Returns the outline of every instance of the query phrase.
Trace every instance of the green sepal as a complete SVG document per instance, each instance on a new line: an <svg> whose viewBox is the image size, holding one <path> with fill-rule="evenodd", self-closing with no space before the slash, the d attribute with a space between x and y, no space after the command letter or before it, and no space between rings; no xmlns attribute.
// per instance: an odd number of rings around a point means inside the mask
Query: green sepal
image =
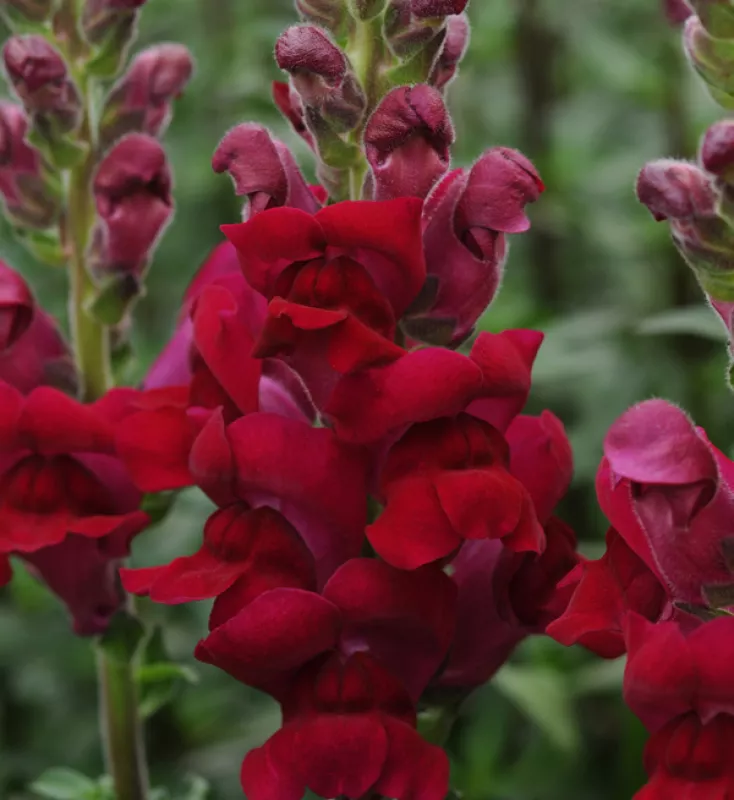
<svg viewBox="0 0 734 800"><path fill-rule="evenodd" d="M134 13L122 15L120 19L112 27L106 38L95 47L95 54L86 64L87 73L91 76L104 79L113 79L120 73L126 61L128 49L135 36L136 17Z"/></svg>
<svg viewBox="0 0 734 800"><path fill-rule="evenodd" d="M87 303L85 310L100 323L107 326L118 325L125 317L133 301L142 296L143 290L137 277L129 274L119 274L107 278L99 287L92 299Z"/></svg>
<svg viewBox="0 0 734 800"><path fill-rule="evenodd" d="M61 170L71 169L81 163L88 153L88 146L74 141L65 135L56 135L49 132L43 132L35 125L27 135L28 142L42 153L51 165Z"/></svg>
<svg viewBox="0 0 734 800"><path fill-rule="evenodd" d="M57 234L51 231L41 231L20 227L15 227L14 232L19 241L39 261L52 267L62 267L66 265L67 259L60 242Z"/></svg>

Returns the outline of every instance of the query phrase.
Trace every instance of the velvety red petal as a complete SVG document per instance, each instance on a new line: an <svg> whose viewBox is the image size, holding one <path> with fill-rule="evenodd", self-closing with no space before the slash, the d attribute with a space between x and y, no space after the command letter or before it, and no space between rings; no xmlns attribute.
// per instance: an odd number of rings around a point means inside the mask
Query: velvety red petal
<svg viewBox="0 0 734 800"><path fill-rule="evenodd" d="M213 630L196 648L196 659L216 666L249 685L265 689L276 685L294 671L318 655L335 647L339 631L339 612L332 604L317 594L298 589L284 588L264 593L221 626Z"/></svg>
<svg viewBox="0 0 734 800"><path fill-rule="evenodd" d="M483 396L471 404L467 412L488 422L503 433L515 417L524 408L530 390L532 367L544 337L542 333L531 330L509 330L497 334L481 333L472 348L471 358L481 369L483 376Z"/></svg>
<svg viewBox="0 0 734 800"><path fill-rule="evenodd" d="M193 318L194 326L194 342L201 356L219 383L243 414L259 410L259 387L263 362L249 355L255 342L247 322L242 317L246 309L241 309L232 293L222 286L208 286L197 300Z"/></svg>
<svg viewBox="0 0 734 800"><path fill-rule="evenodd" d="M176 604L196 601L218 596L227 590L243 572L243 564L239 562L227 562L214 556L208 549L203 548L191 556L181 557L164 566L138 569L120 569L120 575L124 588L133 594L150 596L155 603Z"/></svg>
<svg viewBox="0 0 734 800"><path fill-rule="evenodd" d="M116 441L117 451L124 462L137 486L143 491L150 492L166 491L191 485L193 481L188 468L189 453L194 441L194 432L184 407L171 406L141 411L126 418L118 429Z"/></svg>
<svg viewBox="0 0 734 800"><path fill-rule="evenodd" d="M388 746L387 735L377 715L319 715L295 729L287 749L283 747L283 753L278 760L282 763L287 753L296 773L313 792L322 797L331 798L345 796L356 800L364 796L377 781L383 769L387 755Z"/></svg>
<svg viewBox="0 0 734 800"><path fill-rule="evenodd" d="M522 482L532 497L538 518L543 523L547 521L557 504L568 490L573 474L573 454L562 423L555 415L545 410L540 417L520 416L515 419L507 430L506 436L511 452L510 470Z"/></svg>
<svg viewBox="0 0 734 800"><path fill-rule="evenodd" d="M258 504L267 504L281 512L301 534L316 559L321 580L328 578L336 567L345 561L358 555L362 545L366 515L366 471L365 454L360 450L345 445L329 430L312 428L304 423L270 414L251 414L233 423L227 430L235 458L238 495L245 500L256 500Z"/></svg>
<svg viewBox="0 0 734 800"><path fill-rule="evenodd" d="M442 800L448 795L450 766L448 758L444 750L427 742L414 730L404 723L384 715L383 722L388 738L388 748L387 757L381 776L374 789L377 794L399 800Z"/></svg>
<svg viewBox="0 0 734 800"><path fill-rule="evenodd" d="M239 259L247 281L252 287L270 299L277 279L283 269L295 262L310 260L323 254L326 244L323 230L315 218L303 211L293 208L275 208L263 212L244 223L222 226L222 231L237 250Z"/></svg>
<svg viewBox="0 0 734 800"><path fill-rule="evenodd" d="M91 406L82 405L64 393L49 387L40 387L29 395L18 421L19 430L18 434L31 444L32 449L45 454L94 452L107 453L114 453L114 431L111 425Z"/></svg>
<svg viewBox="0 0 734 800"><path fill-rule="evenodd" d="M336 433L344 440L365 443L379 440L392 431L398 431L405 425L460 413L471 401L482 393L483 379L481 371L472 360L458 353L438 348L428 348L410 353L383 368L362 371L345 377L339 382L325 410L333 422Z"/></svg>
<svg viewBox="0 0 734 800"><path fill-rule="evenodd" d="M644 563L629 547L616 530L612 529L607 534L607 551L599 561L586 561L577 568L577 586L566 611L546 629L548 634L567 647L578 642L604 658L615 658L625 653L623 630L627 614L633 611L652 621L658 620L666 603L666 595L664 587Z"/></svg>
<svg viewBox="0 0 734 800"><path fill-rule="evenodd" d="M193 444L189 460L189 467L195 483L218 505L225 506L237 500L235 465L234 456L221 408L212 414Z"/></svg>
<svg viewBox="0 0 734 800"><path fill-rule="evenodd" d="M18 442L19 420L24 403L23 395L10 384L0 381L0 451L4 452L13 451L24 444Z"/></svg>
<svg viewBox="0 0 734 800"><path fill-rule="evenodd" d="M342 646L348 650L353 646L360 647L367 643L370 653L394 674L400 677L416 701L445 656L453 635L456 598L456 586L440 568L429 566L407 574L375 559L354 559L343 566L331 577L322 594L340 609L343 621Z"/></svg>
<svg viewBox="0 0 734 800"><path fill-rule="evenodd" d="M270 756L272 747L269 741L262 747L251 750L243 761L240 778L243 790L249 800L301 800L306 790L305 784L295 776L287 764L282 765L280 769L273 762ZM274 737L282 736L283 732L277 732ZM289 734L284 734L290 739Z"/></svg>
<svg viewBox="0 0 734 800"><path fill-rule="evenodd" d="M366 529L367 537L378 554L391 565L400 569L412 570L450 555L462 542L443 509L432 480L421 476L405 478L391 485L387 505L376 521Z"/></svg>
<svg viewBox="0 0 734 800"><path fill-rule="evenodd" d="M686 713L694 707L700 686L695 661L684 635L677 623L669 622L653 624L636 613L630 613L625 620L625 639L629 656L624 678L624 695L626 703L651 731L657 730L674 718Z"/></svg>
<svg viewBox="0 0 734 800"><path fill-rule="evenodd" d="M326 207L318 212L316 217L324 232L329 246L344 249L364 265L381 291L390 301L399 319L421 289L427 275L423 251L421 218L422 202L419 198L405 197L383 202L362 201L345 202Z"/></svg>

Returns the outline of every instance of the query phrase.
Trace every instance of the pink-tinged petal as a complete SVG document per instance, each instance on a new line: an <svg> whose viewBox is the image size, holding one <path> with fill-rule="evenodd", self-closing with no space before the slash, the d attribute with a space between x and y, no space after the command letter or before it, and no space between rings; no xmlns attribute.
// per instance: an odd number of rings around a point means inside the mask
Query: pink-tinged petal
<svg viewBox="0 0 734 800"><path fill-rule="evenodd" d="M367 528L366 535L376 551L383 559L396 568L411 570L444 558L458 548L462 540L452 526L443 509L432 480L422 476L404 478L391 485L386 508L374 523Z"/></svg>
<svg viewBox="0 0 734 800"><path fill-rule="evenodd" d="M469 406L468 412L488 422L503 433L515 417L525 406L530 391L532 367L544 337L542 333L530 330L509 330L498 334L482 333L477 339L471 351L471 359L481 368L484 378L483 395Z"/></svg>
<svg viewBox="0 0 734 800"><path fill-rule="evenodd" d="M11 452L27 445L19 440L19 421L24 402L22 394L10 384L0 381L0 452Z"/></svg>
<svg viewBox="0 0 734 800"><path fill-rule="evenodd" d="M389 299L397 318L401 316L422 288L426 274L421 232L421 219L422 201L417 198L401 198L383 202L361 201L339 203L326 207L318 212L315 218L323 229L329 247L341 249L364 265L379 289Z"/></svg>
<svg viewBox="0 0 734 800"><path fill-rule="evenodd" d="M298 779L288 765L284 765L280 770L271 757L271 740L262 747L251 750L243 761L240 777L243 790L249 800L301 800L306 791L306 787L303 781ZM289 734L278 731L273 738L285 735L289 739Z"/></svg>
<svg viewBox="0 0 734 800"><path fill-rule="evenodd" d="M322 256L327 245L322 228L313 216L294 208L277 208L265 211L245 223L222 226L222 231L237 250L241 265L248 283L259 292L269 298L273 295L276 280L282 271L294 262L305 261Z"/></svg>
<svg viewBox="0 0 734 800"><path fill-rule="evenodd" d="M219 383L243 414L259 410L259 388L262 371L262 362L250 356L254 341L250 328L243 316L246 310L240 306L236 298L224 286L207 286L197 301L193 319L194 327L194 342L198 351Z"/></svg>
<svg viewBox="0 0 734 800"><path fill-rule="evenodd" d="M260 413L246 416L233 423L227 431L235 458L238 496L256 505L267 504L281 512L301 534L316 558L321 581L327 579L338 565L359 554L363 539L366 516L366 473L365 452L342 443L328 429L314 429L302 423L274 415Z"/></svg>
<svg viewBox="0 0 734 800"><path fill-rule="evenodd" d="M454 584L439 568L429 567L406 573L374 559L354 559L343 566L331 577L322 594L341 610L344 627L341 642L342 650L362 649L367 645L370 653L403 682L416 701L444 658L453 635L456 592Z"/></svg>
<svg viewBox="0 0 734 800"><path fill-rule="evenodd" d="M378 715L374 714L326 714L312 718L294 729L290 741L281 743L279 762L284 763L287 757L293 765L293 770L313 792L322 797L334 798L342 796L357 798L364 796L377 781L383 769L387 755L388 745L387 735Z"/></svg>
<svg viewBox="0 0 734 800"><path fill-rule="evenodd" d="M611 468L617 475L642 484L657 484L678 485L718 479L716 464L708 446L697 433L693 425L685 413L675 406L663 400L651 400L639 404L628 411L612 425L605 439L604 450Z"/></svg>
<svg viewBox="0 0 734 800"><path fill-rule="evenodd" d="M84 406L60 391L47 387L40 387L29 395L20 416L18 435L23 437L35 451L46 454L96 452L105 453L114 453L114 431L110 424L91 406Z"/></svg>
<svg viewBox="0 0 734 800"><path fill-rule="evenodd" d="M297 670L317 656L334 648L338 639L340 624L338 609L319 595L298 589L284 588L271 590L261 595L222 625L214 629L196 648L196 658L224 670L237 679L252 686L266 690L279 686Z"/></svg>
<svg viewBox="0 0 734 800"><path fill-rule="evenodd" d="M444 750L425 741L420 734L403 722L384 714L383 721L388 738L387 758L380 778L374 788L376 794L400 800L443 800L448 794L450 766L449 760Z"/></svg>
<svg viewBox="0 0 734 800"><path fill-rule="evenodd" d="M263 374L260 385L260 410L266 413L271 413L312 424L315 419L315 411L312 400L300 376L291 368L280 360L271 359L266 361L263 366Z"/></svg>
<svg viewBox="0 0 734 800"><path fill-rule="evenodd" d="M562 423L555 415L545 410L540 417L520 416L513 421L506 433L511 452L510 470L523 483L532 498L538 518L542 522L547 521L558 503L569 488L573 473L573 454Z"/></svg>
<svg viewBox="0 0 734 800"><path fill-rule="evenodd" d="M8 584L12 578L12 567L8 557L4 555L0 554L0 588Z"/></svg>
<svg viewBox="0 0 734 800"><path fill-rule="evenodd" d="M218 410L211 416L194 442L190 452L189 465L190 472L196 484L218 505L225 506L237 500L235 459L222 412Z"/></svg>
<svg viewBox="0 0 734 800"><path fill-rule="evenodd" d="M127 467L136 484L142 491L151 492L166 491L191 485L193 481L188 468L189 455L194 439L194 430L184 407L171 405L155 409L147 409L131 415L124 420L117 430L116 443L117 451Z"/></svg>
<svg viewBox="0 0 734 800"><path fill-rule="evenodd" d="M668 722L694 708L700 684L694 658L684 635L677 623L667 622L654 624L632 612L627 617L625 627L625 639L629 655L624 678L624 700L650 731L658 730Z"/></svg>
<svg viewBox="0 0 734 800"><path fill-rule="evenodd" d="M607 535L607 551L598 561L585 561L565 580L576 582L576 587L566 611L546 629L547 634L566 646L579 643L604 658L615 658L625 653L624 626L627 615L634 612L653 622L660 618L667 604L665 588L637 555L629 547L616 530L610 529Z"/></svg>
<svg viewBox="0 0 734 800"><path fill-rule="evenodd" d="M332 419L337 435L344 440L361 443L377 441L392 432L399 432L403 426L444 416L452 416L461 412L482 391L483 381L482 372L472 360L460 354L438 348L428 348L410 353L383 368L362 371L345 377L339 382L326 408L326 414Z"/></svg>

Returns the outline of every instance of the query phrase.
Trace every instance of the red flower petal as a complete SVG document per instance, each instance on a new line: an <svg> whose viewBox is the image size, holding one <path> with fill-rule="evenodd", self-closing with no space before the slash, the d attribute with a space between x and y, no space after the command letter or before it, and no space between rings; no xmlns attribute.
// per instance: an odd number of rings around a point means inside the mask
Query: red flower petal
<svg viewBox="0 0 734 800"><path fill-rule="evenodd" d="M422 288L426 275L421 226L422 200L406 197L384 202L361 201L337 203L317 212L316 217L330 246L344 249L366 268L381 291L389 299L398 319Z"/></svg>
<svg viewBox="0 0 734 800"><path fill-rule="evenodd" d="M388 747L387 758L380 778L374 788L376 794L400 800L443 800L448 794L450 765L446 753L439 747L431 745L427 742L414 730L404 723L384 715L383 722L388 738Z"/></svg>
<svg viewBox="0 0 734 800"><path fill-rule="evenodd" d="M222 625L214 629L196 648L196 659L217 666L248 685L267 690L279 685L296 670L317 656L335 647L339 631L339 612L332 604L317 594L298 589L282 588L264 593Z"/></svg>
<svg viewBox="0 0 734 800"><path fill-rule="evenodd" d="M248 283L256 290L270 299L274 289L274 284L283 269L295 262L309 260L323 255L326 244L324 233L316 218L305 212L294 208L275 208L263 212L244 223L222 226L222 231L237 250L241 265Z"/></svg>
<svg viewBox="0 0 734 800"><path fill-rule="evenodd" d="M374 523L367 528L366 533L370 542L379 555L395 568L412 570L450 555L463 541L452 526L443 509L432 480L421 476L415 476L398 481L391 485L386 508Z"/></svg>
<svg viewBox="0 0 734 800"><path fill-rule="evenodd" d="M114 453L114 432L110 424L91 406L84 406L60 391L47 387L40 387L29 395L20 416L18 435L23 437L35 451L45 454L97 452L102 453Z"/></svg>
<svg viewBox="0 0 734 800"><path fill-rule="evenodd" d="M193 318L194 324L194 342L199 352L216 379L243 414L259 410L259 388L263 362L249 355L255 341L243 315L247 310L241 307L232 293L222 286L208 286L202 293L197 302Z"/></svg>
<svg viewBox="0 0 734 800"><path fill-rule="evenodd" d="M370 653L393 673L401 678L414 699L418 698L444 658L453 635L456 592L454 584L440 569L429 567L406 573L372 559L355 559L342 566L331 578L324 589L323 596L340 608L345 628L342 635L342 646L349 650L351 644L368 645Z"/></svg>
<svg viewBox="0 0 734 800"><path fill-rule="evenodd" d="M294 775L287 763L280 769L273 762L271 755L273 748L271 743L275 737L285 737L289 740L289 734L279 730L273 738L262 747L251 750L244 759L240 775L242 788L249 800L301 800L306 790L304 782Z"/></svg>

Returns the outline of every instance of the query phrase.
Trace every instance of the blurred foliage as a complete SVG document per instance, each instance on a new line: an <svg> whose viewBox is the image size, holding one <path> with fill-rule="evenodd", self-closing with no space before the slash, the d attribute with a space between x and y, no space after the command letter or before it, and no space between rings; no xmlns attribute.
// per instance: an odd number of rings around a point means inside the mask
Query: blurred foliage
<svg viewBox="0 0 734 800"><path fill-rule="evenodd" d="M485 328L535 327L548 334L537 365L531 411L548 407L564 419L573 442L577 466L575 484L562 512L576 529L586 554L598 553L606 526L594 501L593 480L607 426L630 404L657 394L684 405L723 450L732 451L723 333L713 320L691 275L675 253L664 225L655 225L632 191L637 172L647 160L662 156L691 157L703 128L717 116L717 110L685 67L677 32L667 27L657 2L582 0L473 0L473 45L450 98L458 133L456 163L467 164L487 146L502 144L521 148L538 164L548 189L531 213L534 231L514 242L502 293L486 316ZM493 684L478 692L465 706L450 739L456 787L469 800L624 800L644 781L640 755L645 732L620 701L622 662L598 662L585 653L539 639L528 642ZM208 163L219 137L235 123L249 118L270 125L293 146L309 175L314 174L306 152L277 115L269 99L269 82L278 75L271 53L276 35L294 19L290 0L157 0L144 9L140 46L162 40L183 41L199 62L196 78L177 108L166 142L176 175L177 216L157 254L145 299L137 308L135 334L140 376L170 332L185 285L219 235L218 225L238 219L239 207L227 179L213 174ZM24 788L49 767L65 765L96 777L102 769L97 735L93 658L87 643L71 639L63 611L22 569L0 599L0 799L31 798ZM189 772L211 780L214 798L239 798L238 767L245 750L261 743L278 724L278 710L269 699L192 660L193 645L206 628L207 606L162 609L143 602L142 613L151 624L165 620L167 650L199 675L196 688L179 687L172 701L149 720L148 734L155 785L168 785L180 799ZM171 516L136 544L137 563L157 563L194 549L207 503L196 491L182 494ZM47 308L64 317L64 276L35 265L0 225L0 256L26 272Z"/></svg>

